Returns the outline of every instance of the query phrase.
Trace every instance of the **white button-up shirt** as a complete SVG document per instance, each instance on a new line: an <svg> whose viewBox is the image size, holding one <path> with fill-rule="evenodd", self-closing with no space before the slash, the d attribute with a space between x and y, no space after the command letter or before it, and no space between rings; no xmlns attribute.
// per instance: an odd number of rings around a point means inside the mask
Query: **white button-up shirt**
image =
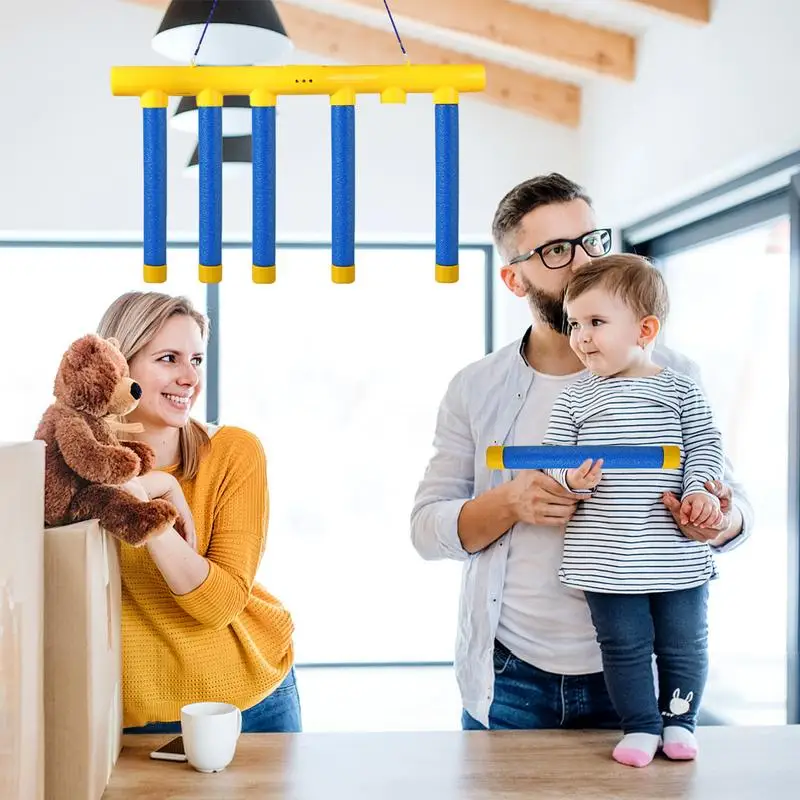
<svg viewBox="0 0 800 800"><path fill-rule="evenodd" d="M418 488L411 517L411 536L414 547L425 560L452 559L464 562L456 641L455 671L464 707L470 715L487 727L494 687L493 650L502 604L510 539L517 525L481 552L470 554L463 548L458 533L458 517L465 502L511 479L510 470L489 470L486 465L486 448L491 445L507 443L533 383L534 373L523 357L525 337L465 367L452 379L439 408L434 438L434 453ZM742 533L715 552L723 552L739 545L751 532L753 516L751 506L742 487L735 480L730 463L726 458L724 480L731 488L744 520ZM656 346L653 361L688 376L701 386L698 366L689 359L663 346ZM576 612L576 625L584 624L588 616L581 605ZM559 638L554 637L550 647L558 660ZM550 570L553 565L547 561L541 568Z"/></svg>

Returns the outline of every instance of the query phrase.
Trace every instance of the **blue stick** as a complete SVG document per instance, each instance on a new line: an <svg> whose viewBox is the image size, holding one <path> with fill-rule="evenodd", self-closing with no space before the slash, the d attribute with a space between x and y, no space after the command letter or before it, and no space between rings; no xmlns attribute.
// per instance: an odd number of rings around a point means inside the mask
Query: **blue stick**
<svg viewBox="0 0 800 800"><path fill-rule="evenodd" d="M491 469L543 469L576 468L589 458L593 461L603 459L603 469L677 469L680 465L680 448L676 446L493 446L487 448L486 458L487 466Z"/></svg>
<svg viewBox="0 0 800 800"><path fill-rule="evenodd" d="M258 282L271 283L275 278L274 270L276 257L276 111L275 106L254 106L252 110L252 152L253 164L252 168L253 182L252 192L253 234L253 278Z"/></svg>
<svg viewBox="0 0 800 800"><path fill-rule="evenodd" d="M459 183L459 108L457 103L436 103L435 112L436 238L436 253L437 279L446 282L458 280L459 234L459 207L458 203Z"/></svg>
<svg viewBox="0 0 800 800"><path fill-rule="evenodd" d="M167 201L167 131L166 108L148 107L143 109L143 200L144 204L143 233L145 280L149 282L160 282L166 279Z"/></svg>
<svg viewBox="0 0 800 800"><path fill-rule="evenodd" d="M331 105L332 188L332 259L334 278L338 275L343 278L340 282L350 282L353 278L355 239L355 107L351 105ZM338 268L351 268L342 271Z"/></svg>
<svg viewBox="0 0 800 800"><path fill-rule="evenodd" d="M199 106L198 148L199 180L199 232L200 280L206 282L217 282L221 271L222 223L222 108L218 106Z"/></svg>

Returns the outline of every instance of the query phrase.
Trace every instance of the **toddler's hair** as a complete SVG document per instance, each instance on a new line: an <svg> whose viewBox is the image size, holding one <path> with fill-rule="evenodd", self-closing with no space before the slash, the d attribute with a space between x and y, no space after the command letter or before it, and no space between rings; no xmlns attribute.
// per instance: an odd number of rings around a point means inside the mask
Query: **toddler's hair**
<svg viewBox="0 0 800 800"><path fill-rule="evenodd" d="M669 300L667 286L661 273L643 256L627 254L613 254L593 259L576 270L567 286L564 299L565 305L593 288L601 288L617 296L640 317L656 316L663 325L669 310Z"/></svg>

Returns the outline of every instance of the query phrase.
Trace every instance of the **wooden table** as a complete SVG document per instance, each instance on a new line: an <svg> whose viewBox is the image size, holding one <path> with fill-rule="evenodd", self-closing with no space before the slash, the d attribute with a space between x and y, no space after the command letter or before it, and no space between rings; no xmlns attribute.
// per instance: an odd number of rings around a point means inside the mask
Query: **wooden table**
<svg viewBox="0 0 800 800"><path fill-rule="evenodd" d="M508 800L518 798L588 800L794 800L800 799L800 726L779 727L711 727L699 729L701 752L698 762L670 762L661 755L646 769L618 766L609 755L618 735L612 733L567 731L280 734L248 734L241 737L234 761L224 772L210 775L197 773L187 764L149 760L148 753L169 738L164 736L125 736L124 747L103 800L328 800Z"/></svg>

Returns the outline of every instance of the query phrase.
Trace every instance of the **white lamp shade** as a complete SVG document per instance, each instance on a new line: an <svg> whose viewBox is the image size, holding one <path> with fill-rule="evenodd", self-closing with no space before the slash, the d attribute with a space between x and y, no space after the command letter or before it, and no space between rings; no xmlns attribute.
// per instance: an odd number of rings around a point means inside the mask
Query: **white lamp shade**
<svg viewBox="0 0 800 800"><path fill-rule="evenodd" d="M271 0L219 0L195 61L199 65L228 65L275 64L286 63L294 48ZM194 55L213 4L213 0L172 0L151 45L155 51L175 61L189 63Z"/></svg>

